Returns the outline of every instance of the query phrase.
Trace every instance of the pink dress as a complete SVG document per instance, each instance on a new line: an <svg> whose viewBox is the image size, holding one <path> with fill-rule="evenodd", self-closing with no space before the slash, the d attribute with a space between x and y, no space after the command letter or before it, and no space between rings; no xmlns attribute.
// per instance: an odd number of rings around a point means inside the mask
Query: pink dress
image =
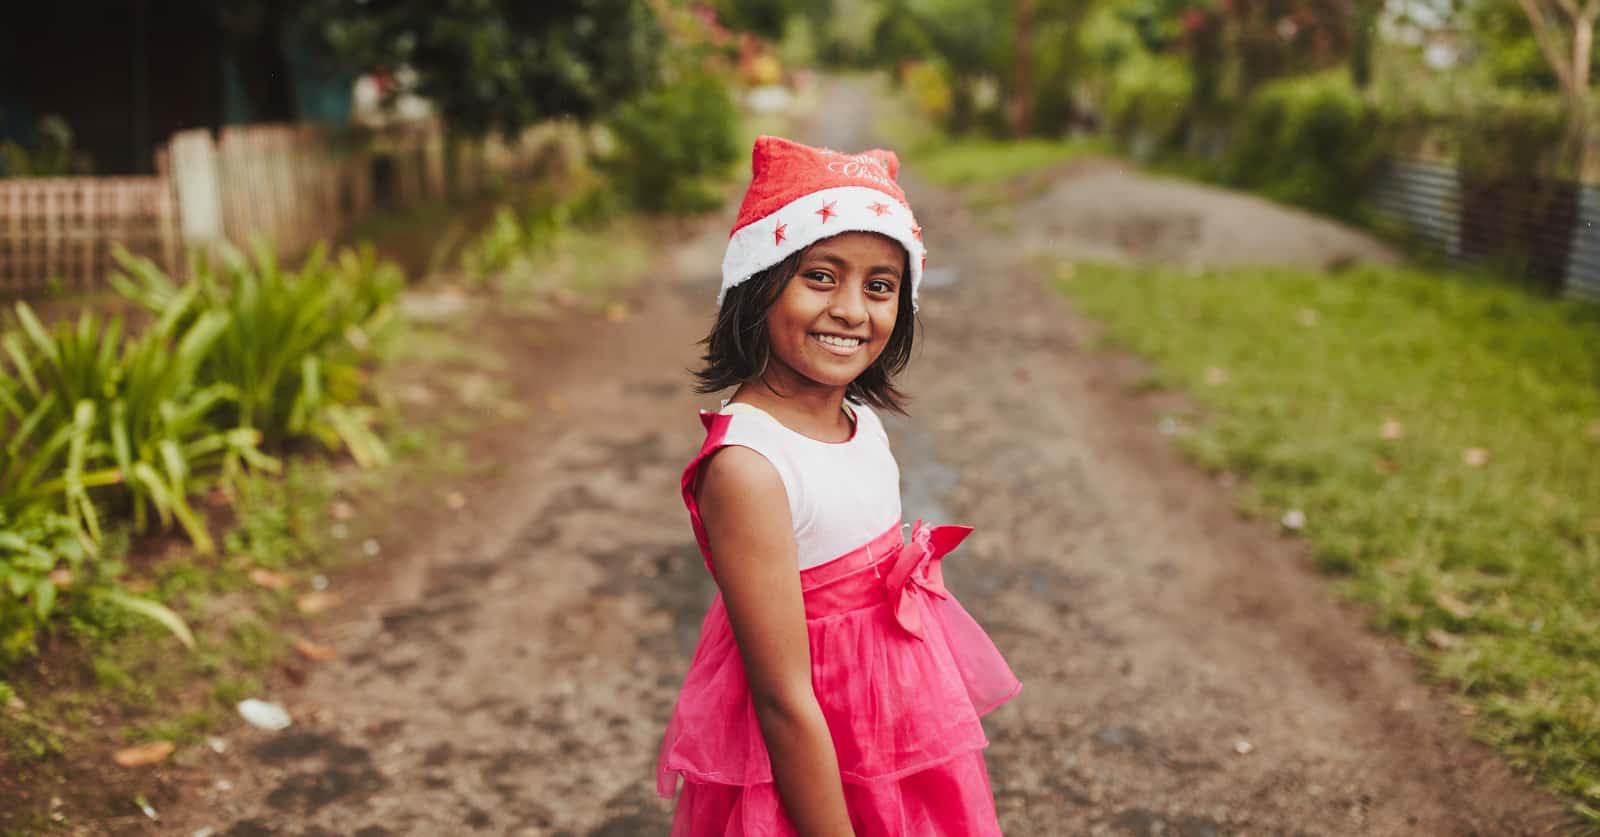
<svg viewBox="0 0 1600 837"><path fill-rule="evenodd" d="M908 543L897 520L893 526L836 558L799 571L810 643L813 686L835 745L850 817L858 837L1000 835L982 750L988 743L978 718L1016 695L1021 686L987 635L944 587L939 562L972 531L967 527L915 525ZM658 792L666 798L677 797L673 837L775 837L796 834L779 798L736 644L720 594L715 597L703 622L700 639L664 738L657 768ZM701 413L708 437L682 477L683 496L708 570L713 564L694 496L702 461L725 444L732 415ZM858 407L858 428L876 417Z"/></svg>

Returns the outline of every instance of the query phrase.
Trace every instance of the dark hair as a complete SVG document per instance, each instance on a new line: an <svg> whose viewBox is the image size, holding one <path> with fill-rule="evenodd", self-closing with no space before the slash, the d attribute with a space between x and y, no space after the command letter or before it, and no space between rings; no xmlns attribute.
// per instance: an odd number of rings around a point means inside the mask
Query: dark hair
<svg viewBox="0 0 1600 837"><path fill-rule="evenodd" d="M696 392L709 393L740 385L763 374L770 359L771 346L766 317L798 269L804 249L726 291L710 334L700 342L707 347L703 368L695 372ZM884 350L874 363L846 387L846 399L904 415L907 397L894 386L892 378L905 368L910 359L916 322L912 304L909 259L901 272L904 279L899 286L899 314Z"/></svg>

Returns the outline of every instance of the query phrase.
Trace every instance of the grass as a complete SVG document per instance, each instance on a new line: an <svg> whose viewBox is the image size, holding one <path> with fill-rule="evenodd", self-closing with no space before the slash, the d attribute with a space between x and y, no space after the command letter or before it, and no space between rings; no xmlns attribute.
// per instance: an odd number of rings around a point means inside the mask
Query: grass
<svg viewBox="0 0 1600 837"><path fill-rule="evenodd" d="M1008 140L973 137L940 137L914 146L906 153L906 165L928 180L943 186L960 187L991 184L1082 157L1109 154L1109 145L1097 138L1071 139L1028 138Z"/></svg>
<svg viewBox="0 0 1600 837"><path fill-rule="evenodd" d="M1575 800L1574 811L1600 828L1600 308L1548 299L1487 279L1404 268L1362 267L1331 276L1284 268L1197 274L1179 269L1067 265L1059 285L1081 311L1105 324L1110 341L1152 360L1158 385L1186 390L1200 407L1199 416L1169 417L1183 448L1206 467L1246 477L1239 499L1246 509L1275 521L1296 510L1318 566L1341 577L1341 588L1369 606L1377 625L1401 636L1440 680L1453 686L1481 736Z"/></svg>

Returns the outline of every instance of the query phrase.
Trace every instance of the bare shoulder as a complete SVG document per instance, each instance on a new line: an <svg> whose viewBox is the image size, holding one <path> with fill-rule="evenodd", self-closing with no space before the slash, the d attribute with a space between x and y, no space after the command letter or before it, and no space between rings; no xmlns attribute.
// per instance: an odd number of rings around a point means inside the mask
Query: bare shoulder
<svg viewBox="0 0 1600 837"><path fill-rule="evenodd" d="M777 521L764 519L781 509L785 524L789 515L785 488L777 469L765 456L750 448L730 445L713 454L704 467L697 489L697 499L707 516L722 517L730 516L763 518L760 522L772 523Z"/></svg>

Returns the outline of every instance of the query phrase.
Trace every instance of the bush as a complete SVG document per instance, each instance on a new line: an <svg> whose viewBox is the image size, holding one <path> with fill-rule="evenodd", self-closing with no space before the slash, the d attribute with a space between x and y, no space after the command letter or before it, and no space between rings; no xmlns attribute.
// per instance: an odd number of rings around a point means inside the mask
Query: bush
<svg viewBox="0 0 1600 837"><path fill-rule="evenodd" d="M1224 165L1227 180L1233 185L1258 190L1276 199L1320 212L1348 218L1356 215L1382 151L1377 113L1342 72L1280 80L1263 86L1251 97L1234 129L1234 137Z"/></svg>
<svg viewBox="0 0 1600 837"><path fill-rule="evenodd" d="M151 262L121 254L118 260L130 276L112 278L119 291L157 316L183 324L220 316L226 324L195 372L203 385L228 387L226 399L218 399L214 419L259 433L266 446L277 447L291 440L313 437L331 448L346 448L362 466L382 463L388 455L369 427L373 417L367 401L365 363L376 336L389 321L404 280L397 266L379 261L370 247L342 251L330 262L322 245L316 248L297 271L282 268L267 246L257 246L253 262L235 251L225 250L220 260L196 259L189 284L181 288Z"/></svg>
<svg viewBox="0 0 1600 837"><path fill-rule="evenodd" d="M724 84L714 76L696 72L678 82L621 105L608 122L617 147L601 164L621 194L633 205L648 211L695 212L713 208L721 203L715 184L739 155L736 136L737 112Z"/></svg>
<svg viewBox="0 0 1600 837"><path fill-rule="evenodd" d="M1138 52L1131 55L1114 70L1107 96L1106 109L1112 130L1121 141L1130 146L1135 157L1147 159L1159 153L1173 149L1180 144L1194 91L1193 73L1185 62L1177 56Z"/></svg>

